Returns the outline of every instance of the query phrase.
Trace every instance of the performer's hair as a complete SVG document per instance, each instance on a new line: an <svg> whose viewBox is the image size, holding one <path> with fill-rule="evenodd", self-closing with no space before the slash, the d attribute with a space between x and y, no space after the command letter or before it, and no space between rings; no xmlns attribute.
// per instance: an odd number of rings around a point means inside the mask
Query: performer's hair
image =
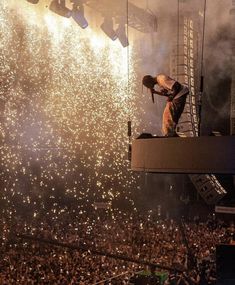
<svg viewBox="0 0 235 285"><path fill-rule="evenodd" d="M146 87L150 89L153 89L155 84L156 84L155 79L150 75L145 75L142 80L142 84Z"/></svg>

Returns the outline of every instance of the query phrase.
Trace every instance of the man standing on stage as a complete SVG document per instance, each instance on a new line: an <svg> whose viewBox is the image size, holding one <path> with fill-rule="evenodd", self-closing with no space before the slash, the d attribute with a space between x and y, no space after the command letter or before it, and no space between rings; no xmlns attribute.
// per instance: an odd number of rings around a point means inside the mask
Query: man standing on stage
<svg viewBox="0 0 235 285"><path fill-rule="evenodd" d="M168 137L177 136L176 129L177 124L182 113L183 112L187 96L189 93L188 87L184 85L164 74L159 74L155 77L150 76L152 75L147 75L143 77L142 83L146 87L151 91L153 103L154 101L154 94L158 94L158 95L167 97L167 103L164 110L163 114L162 129L163 135ZM160 90L155 90L154 87L156 83Z"/></svg>

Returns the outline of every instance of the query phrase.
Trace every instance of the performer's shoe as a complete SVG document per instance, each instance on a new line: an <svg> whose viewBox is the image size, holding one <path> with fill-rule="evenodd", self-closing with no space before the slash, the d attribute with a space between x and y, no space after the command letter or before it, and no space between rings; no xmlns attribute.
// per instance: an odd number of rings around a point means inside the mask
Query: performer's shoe
<svg viewBox="0 0 235 285"><path fill-rule="evenodd" d="M181 137L176 133L172 134L170 134L164 136L168 138L173 137Z"/></svg>
<svg viewBox="0 0 235 285"><path fill-rule="evenodd" d="M183 133L179 132L174 132L176 133L169 134L164 137L185 137L187 136Z"/></svg>

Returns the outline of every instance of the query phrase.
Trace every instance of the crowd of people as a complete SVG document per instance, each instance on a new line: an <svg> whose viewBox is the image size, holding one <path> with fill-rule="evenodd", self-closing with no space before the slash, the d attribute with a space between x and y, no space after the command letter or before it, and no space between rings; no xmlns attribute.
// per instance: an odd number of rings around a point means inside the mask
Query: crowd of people
<svg viewBox="0 0 235 285"><path fill-rule="evenodd" d="M215 272L215 255L216 245L220 243L228 243L231 238L231 228L227 224L209 218L205 223L197 220L179 222L175 220L161 218L153 211L143 214L135 212L130 213L118 210L96 210L91 211L70 212L64 211L60 212L52 211L34 216L28 214L19 216L1 217L1 239L0 284L64 284L77 285L106 284L130 284L128 280L137 272L147 268L132 261L138 260L147 261L156 265L156 271L165 271L162 267L168 267L166 284L215 284L216 277ZM45 243L43 240L65 243L66 247ZM124 257L124 260L108 257L98 253L104 253ZM28 240L19 235L33 236L38 240ZM77 247L73 249L68 245ZM89 250L81 250L85 248Z"/></svg>

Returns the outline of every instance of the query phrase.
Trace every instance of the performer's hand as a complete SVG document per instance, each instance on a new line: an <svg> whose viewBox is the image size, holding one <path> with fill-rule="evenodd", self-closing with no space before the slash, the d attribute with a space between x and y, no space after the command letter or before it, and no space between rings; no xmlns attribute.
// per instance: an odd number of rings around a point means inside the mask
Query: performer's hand
<svg viewBox="0 0 235 285"><path fill-rule="evenodd" d="M167 96L168 94L168 90L163 88L159 91L163 94L161 95Z"/></svg>
<svg viewBox="0 0 235 285"><path fill-rule="evenodd" d="M151 90L152 95L153 94L157 94L157 92L153 87Z"/></svg>
<svg viewBox="0 0 235 285"><path fill-rule="evenodd" d="M167 99L168 102L171 102L174 98L174 96L170 95L169 95Z"/></svg>
<svg viewBox="0 0 235 285"><path fill-rule="evenodd" d="M154 89L151 89L151 93L153 94L157 94L163 96L167 96L165 95L161 92L158 91Z"/></svg>

